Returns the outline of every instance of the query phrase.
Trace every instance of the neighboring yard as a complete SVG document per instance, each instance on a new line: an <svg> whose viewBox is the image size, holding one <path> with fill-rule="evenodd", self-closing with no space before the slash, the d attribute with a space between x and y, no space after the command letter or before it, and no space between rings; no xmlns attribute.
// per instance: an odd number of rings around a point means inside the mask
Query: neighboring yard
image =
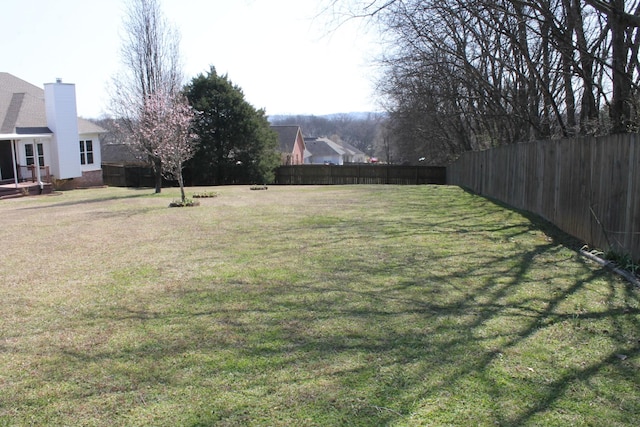
<svg viewBox="0 0 640 427"><path fill-rule="evenodd" d="M247 187L220 187L218 198L202 199L196 208L167 208L179 191L171 188L156 196L149 190L109 188L0 201L2 255L0 321L0 425L139 426L271 425L275 426L554 425L631 426L640 425L640 291L575 253L579 246L544 224L452 186L332 186L324 187L271 187L266 191L252 191Z"/></svg>

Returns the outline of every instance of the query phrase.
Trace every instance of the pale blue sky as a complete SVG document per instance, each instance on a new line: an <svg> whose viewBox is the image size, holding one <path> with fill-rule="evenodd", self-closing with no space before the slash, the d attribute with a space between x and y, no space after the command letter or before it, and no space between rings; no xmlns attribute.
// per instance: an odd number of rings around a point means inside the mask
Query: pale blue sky
<svg viewBox="0 0 640 427"><path fill-rule="evenodd" d="M268 115L283 114L321 114L378 110L373 90L376 70L369 58L378 54L374 36L365 32L358 22L348 23L332 32L327 17L318 17L321 0L160 0L163 12L181 34L181 52L184 64L184 73L189 80L214 65L220 74L227 73L232 81L242 88L247 100L257 108L265 108ZM38 86L62 78L64 82L75 83L79 116L97 117L107 110L109 96L108 83L121 66L119 52L126 0L3 0L1 16L3 64L0 69Z"/></svg>

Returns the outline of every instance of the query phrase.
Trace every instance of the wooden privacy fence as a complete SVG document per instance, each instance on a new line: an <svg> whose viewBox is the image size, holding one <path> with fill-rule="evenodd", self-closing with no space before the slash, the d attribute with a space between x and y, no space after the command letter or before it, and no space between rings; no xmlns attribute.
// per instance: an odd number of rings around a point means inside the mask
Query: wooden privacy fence
<svg viewBox="0 0 640 427"><path fill-rule="evenodd" d="M425 184L439 184L444 185L446 181L446 167L353 164L355 165L309 165L281 166L276 169L275 184L288 185L329 185L352 184L397 184L402 185ZM152 169L144 165L122 164L108 164L102 163L103 181L105 185L125 187L155 187L155 179ZM250 179L239 174L240 170L225 169L224 181L208 183L193 183L185 170L185 182L189 185L224 185L253 184ZM163 179L163 185L171 184Z"/></svg>
<svg viewBox="0 0 640 427"><path fill-rule="evenodd" d="M446 184L446 167L385 165L354 164L352 165L306 165L280 166L276 171L275 183L285 185L334 185L357 184L389 184L404 185L427 184Z"/></svg>
<svg viewBox="0 0 640 427"><path fill-rule="evenodd" d="M155 187L155 177L153 171L150 167L144 165L122 164L106 164L104 163L101 165L103 174L103 181L105 185L120 187Z"/></svg>
<svg viewBox="0 0 640 427"><path fill-rule="evenodd" d="M640 134L625 134L596 138L580 138L557 141L543 141L510 145L479 152L468 152L447 168L448 184L458 185L479 194L494 198L514 207L535 213L550 221L566 232L582 240L592 247L630 255L635 260L640 260Z"/></svg>

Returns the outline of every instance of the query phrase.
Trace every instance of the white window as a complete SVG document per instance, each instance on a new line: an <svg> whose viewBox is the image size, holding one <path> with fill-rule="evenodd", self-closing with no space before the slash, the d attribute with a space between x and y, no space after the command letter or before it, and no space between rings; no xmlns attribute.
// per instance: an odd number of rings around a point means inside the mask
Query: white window
<svg viewBox="0 0 640 427"><path fill-rule="evenodd" d="M26 144L25 147L25 153L27 167L35 164L35 157L34 153L33 144ZM44 152L42 143L37 143L38 161L40 167L44 167Z"/></svg>
<svg viewBox="0 0 640 427"><path fill-rule="evenodd" d="M94 164L93 149L92 140L80 140L80 157L81 165L90 164Z"/></svg>

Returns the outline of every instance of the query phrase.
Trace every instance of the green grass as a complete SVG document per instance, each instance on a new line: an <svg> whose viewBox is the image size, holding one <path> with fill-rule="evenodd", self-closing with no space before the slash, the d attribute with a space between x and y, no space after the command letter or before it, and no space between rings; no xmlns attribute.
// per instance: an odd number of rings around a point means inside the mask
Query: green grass
<svg viewBox="0 0 640 427"><path fill-rule="evenodd" d="M539 220L452 187L422 186L336 186L328 187L271 187L266 191L250 191L249 187L215 187L217 197L200 199L200 207L167 208L179 191L171 188L156 196L149 191L111 188L68 192L57 195L0 201L2 252L0 322L0 425L166 426L249 425L280 426L553 425L634 426L640 424L640 301L638 290L577 254L578 244Z"/></svg>

